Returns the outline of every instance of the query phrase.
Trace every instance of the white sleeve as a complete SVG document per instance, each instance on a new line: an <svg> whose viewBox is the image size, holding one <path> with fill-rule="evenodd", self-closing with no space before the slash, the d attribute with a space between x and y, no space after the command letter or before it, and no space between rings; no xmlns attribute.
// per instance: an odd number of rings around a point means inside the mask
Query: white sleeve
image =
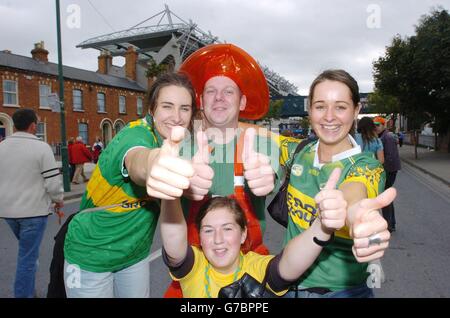
<svg viewBox="0 0 450 318"><path fill-rule="evenodd" d="M136 146L127 150L125 154L122 159L121 164L121 173L124 178L128 178L129 177L128 170L126 168L125 163L125 159L128 153L132 150L138 148L142 148L149 149L143 146Z"/></svg>
<svg viewBox="0 0 450 318"><path fill-rule="evenodd" d="M53 203L54 202L62 202L64 197L64 191L62 181L62 176L60 170L57 165L52 151L49 145L45 145L48 146L43 149L41 170L41 174L44 179L44 186Z"/></svg>

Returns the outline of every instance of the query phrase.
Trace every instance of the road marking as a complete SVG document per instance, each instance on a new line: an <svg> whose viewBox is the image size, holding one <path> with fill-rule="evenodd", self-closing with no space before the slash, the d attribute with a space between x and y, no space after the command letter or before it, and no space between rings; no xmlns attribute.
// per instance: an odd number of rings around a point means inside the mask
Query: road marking
<svg viewBox="0 0 450 318"><path fill-rule="evenodd" d="M149 263L150 263L158 258L162 256L162 251L160 247L159 249L152 253L150 255Z"/></svg>

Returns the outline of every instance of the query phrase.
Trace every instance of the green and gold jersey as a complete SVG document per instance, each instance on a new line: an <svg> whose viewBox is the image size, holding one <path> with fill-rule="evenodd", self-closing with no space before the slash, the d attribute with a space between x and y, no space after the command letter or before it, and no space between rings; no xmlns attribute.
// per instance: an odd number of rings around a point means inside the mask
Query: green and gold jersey
<svg viewBox="0 0 450 318"><path fill-rule="evenodd" d="M124 159L128 151L135 147L156 148L161 146L161 138L151 127L152 118L148 115L145 119L141 119L130 123L115 136L102 153L89 181L80 206L81 212L74 217L69 225L64 247L65 258L69 263L78 265L81 269L93 272L112 272L121 270L142 260L148 256L159 215L159 201L151 200L147 195L146 188L137 185L131 181L125 168ZM82 211L96 207L95 211Z"/></svg>
<svg viewBox="0 0 450 318"><path fill-rule="evenodd" d="M192 247L194 254L194 260L192 268L187 275L181 278L177 278L171 274L171 276L174 280L179 281L182 289L184 298L217 298L221 288L230 284L239 279L246 273L247 273L261 283L264 279L269 262L275 257L272 255L261 255L254 252L249 252L245 255L241 252L241 256L239 267L235 273L223 274L215 270L209 263L202 250L196 247ZM280 295L284 294L287 290L277 293Z"/></svg>
<svg viewBox="0 0 450 318"><path fill-rule="evenodd" d="M293 159L288 190L288 200L289 220L285 240L285 244L291 239L309 228L310 221L317 216L317 208L314 198L326 183L333 169L339 167L342 171L338 185L353 182L360 182L365 185L369 198L375 197L384 190L385 178L385 173L381 164L369 153L362 153L354 140L350 137L355 148L333 157L333 162L325 164L319 164L317 154L318 141L310 143ZM299 282L301 287L320 287L327 288L333 291L346 289L365 283L368 276L367 263L358 263L352 253L353 240L350 238L348 228L345 227L335 233L335 240L323 250L309 270L304 273ZM291 154L297 145L292 143L289 147Z"/></svg>

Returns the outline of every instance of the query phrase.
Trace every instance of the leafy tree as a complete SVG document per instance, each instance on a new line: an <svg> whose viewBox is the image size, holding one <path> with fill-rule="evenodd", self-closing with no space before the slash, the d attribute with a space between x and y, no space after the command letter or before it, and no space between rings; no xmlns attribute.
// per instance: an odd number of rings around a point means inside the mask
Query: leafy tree
<svg viewBox="0 0 450 318"><path fill-rule="evenodd" d="M308 130L310 126L310 123L308 117L302 117L299 122L300 127L305 131L309 131Z"/></svg>
<svg viewBox="0 0 450 318"><path fill-rule="evenodd" d="M151 57L147 63L146 77L149 78L154 78L165 72L167 69L167 65L163 64L157 64L155 60Z"/></svg>
<svg viewBox="0 0 450 318"><path fill-rule="evenodd" d="M391 95L386 95L382 93L378 90L374 90L376 91L368 95L368 113L380 113L384 114L395 113L401 113L399 102L397 98Z"/></svg>
<svg viewBox="0 0 450 318"><path fill-rule="evenodd" d="M269 109L267 113L264 117L264 119L270 119L268 118L275 119L279 119L281 114L281 108L282 106L284 101L281 99L277 100L270 100L269 105Z"/></svg>
<svg viewBox="0 0 450 318"><path fill-rule="evenodd" d="M435 9L428 15L424 15L419 22L414 36L403 38L399 35L395 36L390 46L386 48L385 56L374 62L374 77L376 89L372 100L375 107L385 107L384 112L397 112L407 115L414 128L419 128L421 123L432 120L435 124L435 131L443 133L449 133L450 119L450 14L444 9Z"/></svg>
<svg viewBox="0 0 450 318"><path fill-rule="evenodd" d="M418 83L422 88L423 100L427 102L426 110L435 122L435 127L438 132L446 132L450 124L450 14L445 10L433 10L430 15L422 17L419 26L415 28L417 34L414 38L415 50L414 63L418 70L416 70Z"/></svg>

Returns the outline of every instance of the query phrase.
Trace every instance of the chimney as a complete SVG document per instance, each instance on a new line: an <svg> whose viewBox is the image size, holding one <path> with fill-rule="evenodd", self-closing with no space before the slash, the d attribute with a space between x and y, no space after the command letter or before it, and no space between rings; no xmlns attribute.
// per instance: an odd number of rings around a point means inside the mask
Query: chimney
<svg viewBox="0 0 450 318"><path fill-rule="evenodd" d="M44 41L39 42L34 44L34 48L31 52L33 60L34 59L41 62L48 62L48 56L49 52L45 49L44 45Z"/></svg>
<svg viewBox="0 0 450 318"><path fill-rule="evenodd" d="M100 55L98 58L98 71L96 72L103 74L108 74L109 71L112 65L112 57L109 51L103 50L102 50Z"/></svg>
<svg viewBox="0 0 450 318"><path fill-rule="evenodd" d="M125 54L125 71L126 77L130 79L131 80L136 81L137 77L136 72L136 68L137 64L138 54L132 46L129 46Z"/></svg>

